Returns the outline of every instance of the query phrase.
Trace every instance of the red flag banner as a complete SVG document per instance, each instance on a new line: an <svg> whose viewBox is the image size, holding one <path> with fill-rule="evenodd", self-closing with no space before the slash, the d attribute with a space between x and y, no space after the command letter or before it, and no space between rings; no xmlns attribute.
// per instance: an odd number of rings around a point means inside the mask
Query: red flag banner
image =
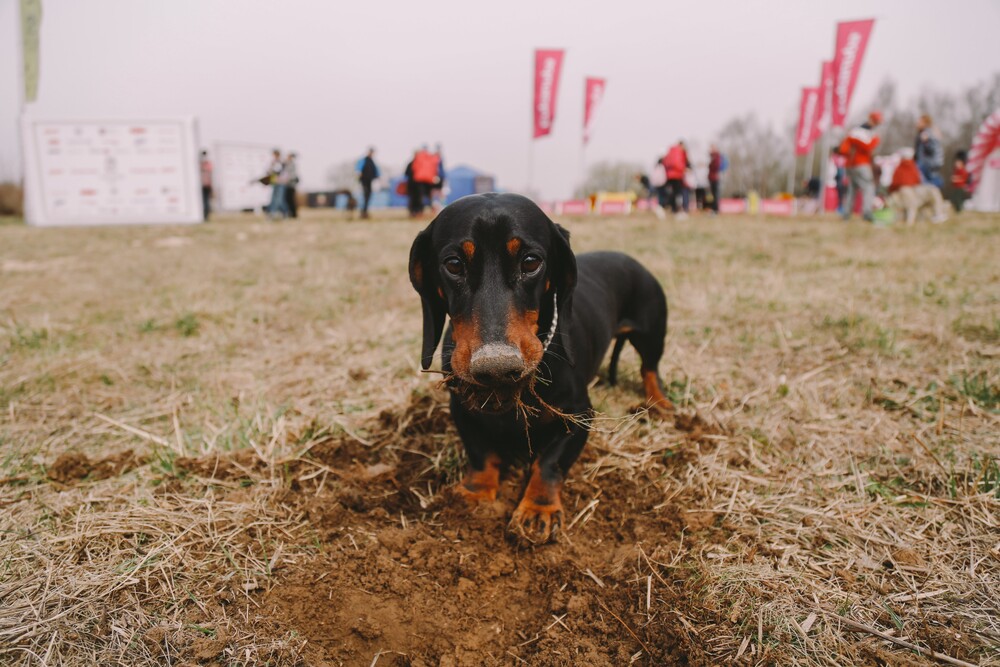
<svg viewBox="0 0 1000 667"><path fill-rule="evenodd" d="M834 76L833 61L823 61L821 67L821 72L816 113L816 120L814 124L814 139L817 138L830 127L830 111L828 103L834 84Z"/></svg>
<svg viewBox="0 0 1000 667"><path fill-rule="evenodd" d="M562 49L547 50L537 49L535 53L533 114L533 137L538 138L550 134L555 116L559 80L564 53Z"/></svg>
<svg viewBox="0 0 1000 667"><path fill-rule="evenodd" d="M874 19L837 23L834 63L834 80L831 115L832 125L836 127L843 127L868 41L874 24Z"/></svg>
<svg viewBox="0 0 1000 667"><path fill-rule="evenodd" d="M596 110L602 100L606 84L606 80L601 78L595 78L588 77L585 81L584 117L583 132L583 144L585 145L589 142L591 129L592 124Z"/></svg>
<svg viewBox="0 0 1000 667"><path fill-rule="evenodd" d="M815 124L817 117L816 113L817 109L820 89L815 87L803 87L800 105L800 114L795 143L796 155L804 155L808 153L817 135Z"/></svg>

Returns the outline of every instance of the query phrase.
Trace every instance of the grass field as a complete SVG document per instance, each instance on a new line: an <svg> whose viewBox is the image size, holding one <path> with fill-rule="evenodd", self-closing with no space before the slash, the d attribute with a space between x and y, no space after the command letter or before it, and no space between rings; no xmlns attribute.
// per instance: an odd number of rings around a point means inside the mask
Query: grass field
<svg viewBox="0 0 1000 667"><path fill-rule="evenodd" d="M565 220L577 251L612 247L634 254L660 278L670 301L670 327L661 372L680 413L672 423L642 413L637 356L625 351L618 388L598 383L591 393L600 418L564 492L568 525L555 544L533 548L505 533L519 479L506 481L498 504L469 512L446 491L461 475L462 452L435 375L419 373L420 307L406 274L407 252L420 224L393 219L364 223L319 217L279 225L235 218L191 228L36 229L0 224L0 663L16 665L291 664L326 665L904 665L1000 663L1000 218L968 214L945 225L878 229L856 222L738 218L660 222L652 218Z"/></svg>

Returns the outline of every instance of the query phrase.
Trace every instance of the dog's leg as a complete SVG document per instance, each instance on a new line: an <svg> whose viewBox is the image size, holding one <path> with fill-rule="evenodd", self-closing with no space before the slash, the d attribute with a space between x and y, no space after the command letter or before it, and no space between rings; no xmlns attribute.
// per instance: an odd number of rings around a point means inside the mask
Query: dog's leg
<svg viewBox="0 0 1000 667"><path fill-rule="evenodd" d="M465 477L462 482L455 487L455 491L467 501L471 503L488 502L496 500L499 485L501 458L495 454L489 453L478 464L473 462L470 455L470 463Z"/></svg>
<svg viewBox="0 0 1000 667"><path fill-rule="evenodd" d="M616 340L612 353L609 365L608 374L608 381L610 386L615 386L617 381L617 367L620 354L624 346L626 339L623 335L619 335Z"/></svg>
<svg viewBox="0 0 1000 667"><path fill-rule="evenodd" d="M656 331L651 333L637 331L629 334L629 340L640 355L641 363L641 374L647 407L653 412L663 416L673 412L674 407L671 401L664 395L658 372L658 365L663 353L665 332Z"/></svg>
<svg viewBox="0 0 1000 667"><path fill-rule="evenodd" d="M563 513L561 494L563 482L586 442L589 432L581 426L574 424L571 428L571 432L550 445L531 466L531 474L521 500L514 512L509 527L531 542L542 543L547 542L561 525Z"/></svg>
<svg viewBox="0 0 1000 667"><path fill-rule="evenodd" d="M453 394L451 402L451 410L454 422L462 440L468 461L468 467L464 480L454 487L455 493L471 503L488 502L496 500L499 484L502 460L488 440L484 438L481 427L467 415L458 399Z"/></svg>
<svg viewBox="0 0 1000 667"><path fill-rule="evenodd" d="M675 408L671 401L663 393L661 384L657 370L643 367L641 371L646 399L646 403L650 410L662 415L667 415L673 412Z"/></svg>

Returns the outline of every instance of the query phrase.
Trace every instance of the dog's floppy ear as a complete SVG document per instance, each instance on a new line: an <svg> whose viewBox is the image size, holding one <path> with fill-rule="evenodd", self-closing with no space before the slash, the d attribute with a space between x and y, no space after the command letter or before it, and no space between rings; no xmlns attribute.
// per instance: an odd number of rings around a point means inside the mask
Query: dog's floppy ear
<svg viewBox="0 0 1000 667"><path fill-rule="evenodd" d="M559 335L562 351L571 367L576 364L569 334L573 297L577 281L577 268L575 256L570 246L569 240L570 234L568 230L550 220L551 241L548 272L548 276L557 292L556 300L559 320L561 325Z"/></svg>
<svg viewBox="0 0 1000 667"><path fill-rule="evenodd" d="M421 365L424 370L428 369L433 361L434 354L443 333L447 306L446 301L439 292L437 264L432 245L432 234L434 223L433 221L423 231L418 234L411 247L409 261L409 277L414 288L421 296L423 315L423 336Z"/></svg>

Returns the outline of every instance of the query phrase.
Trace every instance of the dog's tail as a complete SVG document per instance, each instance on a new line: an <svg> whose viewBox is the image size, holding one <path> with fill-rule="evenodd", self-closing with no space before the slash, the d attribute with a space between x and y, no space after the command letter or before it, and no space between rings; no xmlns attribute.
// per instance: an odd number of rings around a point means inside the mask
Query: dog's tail
<svg viewBox="0 0 1000 667"><path fill-rule="evenodd" d="M615 345L613 349L609 366L608 379L610 386L615 386L617 379L617 367L619 356L626 342L626 337L623 335L619 335L616 339Z"/></svg>

